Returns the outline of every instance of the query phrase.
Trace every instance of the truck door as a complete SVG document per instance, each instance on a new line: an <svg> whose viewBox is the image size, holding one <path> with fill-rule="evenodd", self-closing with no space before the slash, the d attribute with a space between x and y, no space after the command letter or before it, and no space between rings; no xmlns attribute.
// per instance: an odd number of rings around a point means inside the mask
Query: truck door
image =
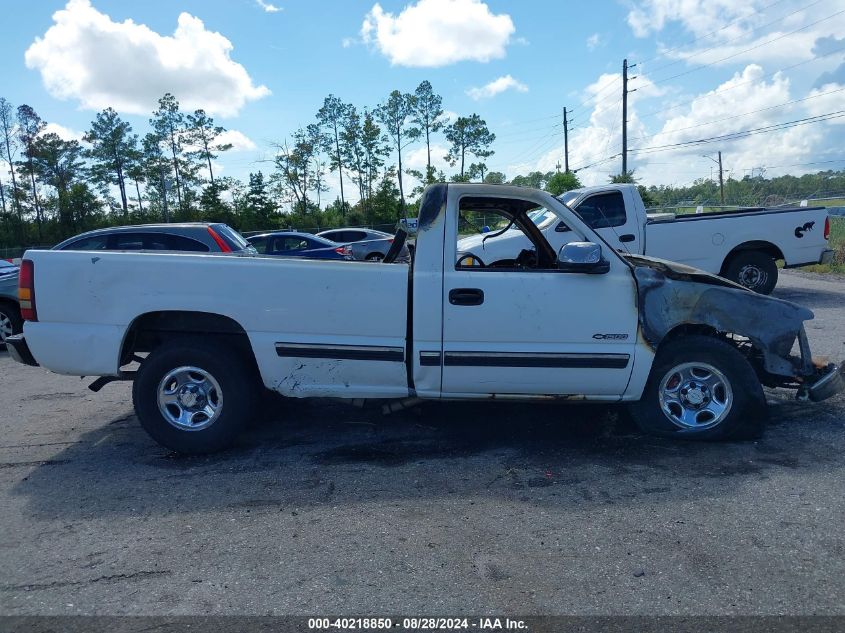
<svg viewBox="0 0 845 633"><path fill-rule="evenodd" d="M462 233L476 232L479 221L494 229L507 227L508 219L496 210L545 205L549 202L539 194L521 193L511 197L501 194L486 197L479 207L477 191L450 185L444 235L442 308L443 320L441 350L421 350L423 362L442 367L442 396L479 397L518 395L583 395L614 400L626 389L632 367L638 328L636 289L629 267L611 253L605 253L610 269L603 274L561 272L556 265L537 266L537 252L523 251L514 264L507 267L466 266L457 260L456 242ZM583 236L572 230L572 241L583 241ZM544 239L538 231L531 242Z"/></svg>

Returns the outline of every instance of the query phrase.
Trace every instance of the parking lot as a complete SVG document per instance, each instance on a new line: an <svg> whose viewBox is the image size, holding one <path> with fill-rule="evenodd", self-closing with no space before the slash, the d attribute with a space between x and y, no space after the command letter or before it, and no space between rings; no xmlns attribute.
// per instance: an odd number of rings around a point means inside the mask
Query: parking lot
<svg viewBox="0 0 845 633"><path fill-rule="evenodd" d="M764 440L729 444L682 444L639 435L618 409L593 406L475 404L434 404L386 417L377 409L359 410L340 403L275 401L234 451L208 457L180 458L155 445L140 428L132 412L129 383L114 383L95 395L86 388L89 381L19 365L0 351L0 611L4 614L377 614L451 615L460 613L539 614L845 614L845 468L845 396L814 406L795 403L788 392L770 391L771 423ZM807 305L817 313L807 330L816 355L845 359L845 278L785 272L775 295Z"/></svg>

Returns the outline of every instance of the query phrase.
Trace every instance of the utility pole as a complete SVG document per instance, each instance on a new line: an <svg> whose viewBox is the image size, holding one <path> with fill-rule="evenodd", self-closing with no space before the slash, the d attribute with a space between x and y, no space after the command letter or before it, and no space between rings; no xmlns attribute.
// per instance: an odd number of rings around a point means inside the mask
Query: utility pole
<svg viewBox="0 0 845 633"><path fill-rule="evenodd" d="M712 156L704 155L701 156L707 158L717 164L719 169L719 180L720 196L721 204L723 207L725 202L724 193L723 166L722 161L722 154L720 150L718 153L718 160L713 158ZM712 167L711 169L711 181L712 179Z"/></svg>
<svg viewBox="0 0 845 633"><path fill-rule="evenodd" d="M563 109L563 117L564 139L564 149L565 151L564 156L564 160L565 172L569 173L568 146L568 128L567 109L565 106Z"/></svg>
<svg viewBox="0 0 845 633"><path fill-rule="evenodd" d="M633 92L637 89L632 90L628 90L628 83L629 79L628 74L629 69L636 67L636 64L628 65L627 59L623 59L623 68L622 77L623 81L622 106L622 174L626 176L628 172L627 161L627 97L629 92Z"/></svg>
<svg viewBox="0 0 845 633"><path fill-rule="evenodd" d="M724 190L723 172L722 159L722 154L720 150L718 153L719 179L721 204L723 207L725 203Z"/></svg>

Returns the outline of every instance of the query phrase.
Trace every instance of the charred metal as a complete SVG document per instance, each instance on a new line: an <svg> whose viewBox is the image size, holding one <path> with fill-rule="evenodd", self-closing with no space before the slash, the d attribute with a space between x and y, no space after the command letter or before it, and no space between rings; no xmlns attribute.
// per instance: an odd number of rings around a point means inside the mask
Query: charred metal
<svg viewBox="0 0 845 633"><path fill-rule="evenodd" d="M753 293L731 282L689 267L638 257L628 257L634 267L640 303L640 325L644 340L654 349L673 331L685 326L702 326L720 335L738 336L748 341L755 351L759 352L764 373L799 383L819 375L819 370L813 363L802 322L815 318L810 310L786 301ZM799 341L800 357L791 356L795 340Z"/></svg>

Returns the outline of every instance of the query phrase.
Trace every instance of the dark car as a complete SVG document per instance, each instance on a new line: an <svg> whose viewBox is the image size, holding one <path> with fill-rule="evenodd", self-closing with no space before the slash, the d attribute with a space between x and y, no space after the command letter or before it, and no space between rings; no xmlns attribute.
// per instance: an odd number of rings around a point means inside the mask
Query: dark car
<svg viewBox="0 0 845 633"><path fill-rule="evenodd" d="M226 253L245 255L252 255L256 252L239 233L227 225L220 223L174 223L111 227L87 232L68 239L55 246L52 250L121 250L138 251L142 250Z"/></svg>
<svg viewBox="0 0 845 633"><path fill-rule="evenodd" d="M18 299L18 277L19 269L16 265L4 260L0 260L0 347L4 346L7 337L21 332L22 322L20 314Z"/></svg>
<svg viewBox="0 0 845 633"><path fill-rule="evenodd" d="M337 243L351 244L352 250L354 260L379 262L383 260L394 240L394 236L388 233L371 229L361 228L343 228L327 230L319 233L316 236L325 238ZM407 261L409 257L408 247L404 244L398 256L398 261Z"/></svg>
<svg viewBox="0 0 845 633"><path fill-rule="evenodd" d="M353 260L350 245L341 245L324 238L309 234L292 231L278 231L252 236L248 238L249 243L256 249L259 254L278 256L341 260Z"/></svg>

